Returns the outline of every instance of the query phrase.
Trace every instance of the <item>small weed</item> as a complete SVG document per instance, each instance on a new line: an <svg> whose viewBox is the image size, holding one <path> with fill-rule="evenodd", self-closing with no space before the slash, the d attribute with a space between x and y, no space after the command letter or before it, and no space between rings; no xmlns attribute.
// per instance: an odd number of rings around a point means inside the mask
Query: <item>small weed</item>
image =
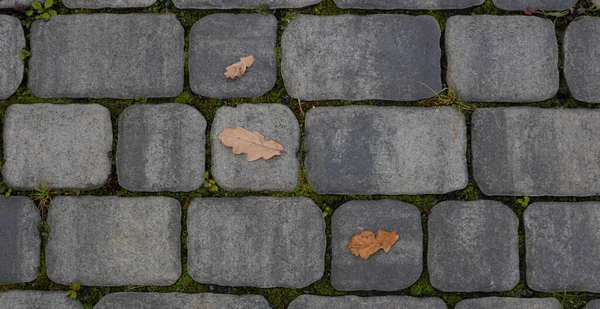
<svg viewBox="0 0 600 309"><path fill-rule="evenodd" d="M69 292L68 290L66 294L69 298L75 299L77 298L77 293L81 288L80 284L75 282L76 283L71 283Z"/></svg>
<svg viewBox="0 0 600 309"><path fill-rule="evenodd" d="M270 10L268 5L265 4L255 8L256 13L258 13L266 16L271 14L271 10Z"/></svg>
<svg viewBox="0 0 600 309"><path fill-rule="evenodd" d="M325 209L323 211L323 217L326 217L332 213L332 211L330 207L329 206L325 206Z"/></svg>
<svg viewBox="0 0 600 309"><path fill-rule="evenodd" d="M12 189L8 189L5 194L6 199L7 198L10 197L11 193L12 193Z"/></svg>
<svg viewBox="0 0 600 309"><path fill-rule="evenodd" d="M41 218L45 218L49 207L49 203L51 199L51 185L45 182L42 182L39 187L34 188L34 193L31 194L31 198L38 203L38 208L40 212Z"/></svg>
<svg viewBox="0 0 600 309"><path fill-rule="evenodd" d="M521 207L525 208L529 205L530 199L528 196L524 196L523 198L520 198L516 200L516 203L520 205Z"/></svg>
<svg viewBox="0 0 600 309"><path fill-rule="evenodd" d="M25 61L31 54L28 50L24 49L23 48L20 52L20 58L23 63L25 62Z"/></svg>
<svg viewBox="0 0 600 309"><path fill-rule="evenodd" d="M26 13L27 16L32 16L36 13L35 18L36 20L41 19L43 19L47 21L53 16L57 15L57 14L56 10L52 9L53 3L54 5L54 0L45 0L44 4L41 3L35 0L32 4L32 9L28 10Z"/></svg>
<svg viewBox="0 0 600 309"><path fill-rule="evenodd" d="M468 111L472 111L477 108L473 105L468 104L460 100L460 96L456 90L451 86L444 88L438 93L437 93L427 85L420 83L431 90L435 95L434 97L427 99L423 101L426 105L435 106L452 106L458 109L460 112L464 110Z"/></svg>
<svg viewBox="0 0 600 309"><path fill-rule="evenodd" d="M287 11L281 18L282 23L287 26L291 21L297 17L298 13L299 12L293 11ZM281 30L283 30L282 28Z"/></svg>
<svg viewBox="0 0 600 309"><path fill-rule="evenodd" d="M217 192L219 189L218 185L217 185L215 180L209 178L209 173L207 172L205 172L205 178L204 187L208 189L211 192Z"/></svg>

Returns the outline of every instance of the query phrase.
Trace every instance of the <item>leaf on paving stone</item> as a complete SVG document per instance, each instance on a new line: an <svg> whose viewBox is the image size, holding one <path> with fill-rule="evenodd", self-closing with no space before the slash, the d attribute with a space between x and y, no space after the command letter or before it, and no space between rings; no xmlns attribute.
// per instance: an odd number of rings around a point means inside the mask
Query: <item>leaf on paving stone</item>
<svg viewBox="0 0 600 309"><path fill-rule="evenodd" d="M348 248L353 255L359 256L363 259L367 259L381 248L387 253L399 238L395 231L389 232L382 230L378 230L377 235L370 231L363 231L353 236L348 244Z"/></svg>
<svg viewBox="0 0 600 309"><path fill-rule="evenodd" d="M246 56L248 57L244 57L240 58L240 62L235 63L231 65L226 68L226 72L223 74L228 78L232 79L236 78L240 78L245 72L248 67L252 66L253 62L255 61L255 57L253 56Z"/></svg>
<svg viewBox="0 0 600 309"><path fill-rule="evenodd" d="M283 151L283 146L280 144L272 140L267 141L263 135L257 131L251 132L239 126L234 129L232 128L225 128L218 136L222 143L228 147L232 147L233 154L238 154L247 153L247 161L254 161L263 158L267 160L277 155L281 155L281 151Z"/></svg>

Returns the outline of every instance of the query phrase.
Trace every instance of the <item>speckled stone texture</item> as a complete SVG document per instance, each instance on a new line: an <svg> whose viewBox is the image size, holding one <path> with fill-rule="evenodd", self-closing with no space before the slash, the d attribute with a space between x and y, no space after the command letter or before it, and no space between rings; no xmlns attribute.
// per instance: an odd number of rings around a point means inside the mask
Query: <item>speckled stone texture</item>
<svg viewBox="0 0 600 309"><path fill-rule="evenodd" d="M249 9L261 7L267 7L271 9L284 8L299 8L306 7L311 5L318 4L321 0L173 0L174 4L181 9L232 9L236 8Z"/></svg>
<svg viewBox="0 0 600 309"><path fill-rule="evenodd" d="M75 282L88 286L158 285L167 286L174 284L181 275L181 205L176 199L164 197L149 197L127 198L105 196L101 197L86 196L88 197L56 197L52 199L48 216L48 223L51 229L46 250L47 276L54 282L66 285Z"/></svg>
<svg viewBox="0 0 600 309"><path fill-rule="evenodd" d="M332 297L308 295L301 295L292 301L287 309L382 309L399 308L422 309L446 309L447 307L442 299L435 297L428 297L420 298L405 296L391 296L369 297L346 296L338 297Z"/></svg>
<svg viewBox="0 0 600 309"><path fill-rule="evenodd" d="M212 163L211 167L212 175L219 186L226 190L248 190L257 191L261 190L290 191L294 189L298 182L298 175L300 168L299 160L297 156L300 142L300 130L298 122L293 113L289 108L281 104L242 104L235 107L222 107L217 110L211 129L211 147ZM246 154L237 155L232 153L232 148L224 146L218 137L225 128L233 128L240 126L250 131L257 131L264 135L267 140L273 140L281 144L284 148L280 156L276 156L268 160L260 159L256 161L248 162Z"/></svg>
<svg viewBox="0 0 600 309"><path fill-rule="evenodd" d="M303 288L321 279L324 269L326 244L325 223L322 213L312 200L302 198L250 197L242 198L202 198L192 200L188 210L188 258L187 271L195 281L206 284L215 284L223 286L248 286L264 288L272 287Z"/></svg>
<svg viewBox="0 0 600 309"><path fill-rule="evenodd" d="M4 0L0 1L0 8L15 8L19 7L30 6L31 4L34 0Z"/></svg>
<svg viewBox="0 0 600 309"><path fill-rule="evenodd" d="M528 286L535 291L561 293L565 291L571 291L600 293L600 262L598 258L600 252L600 202L581 202L579 203L534 203L528 206L524 214L526 257L526 277Z"/></svg>
<svg viewBox="0 0 600 309"><path fill-rule="evenodd" d="M479 200L481 201L448 201L439 203L433 207L428 219L428 254L427 258L429 277L433 287L446 292L492 292L507 291L513 289L519 281L519 238L518 234L519 220L513 211L508 207L500 202Z"/></svg>
<svg viewBox="0 0 600 309"><path fill-rule="evenodd" d="M600 194L600 173L598 158L600 151L600 142L598 138L600 131L600 110L582 109L499 108L486 108L475 111L472 118L472 145L474 178L482 192L487 195L532 196L591 196Z"/></svg>
<svg viewBox="0 0 600 309"><path fill-rule="evenodd" d="M263 296L257 295L227 295L207 293L194 294L172 293L138 293L121 292L109 294L103 297L93 309L130 309L134 308L153 309L239 309L243 308L254 309L270 309L269 303Z"/></svg>
<svg viewBox="0 0 600 309"><path fill-rule="evenodd" d="M275 52L277 37L277 20L274 15L265 16L261 14L213 14L200 19L192 28L190 35L189 68L191 89L198 95L215 98L255 97L262 96L273 88L277 79L277 68ZM228 66L240 61L240 58L252 55L257 59L241 78L229 79L224 74Z"/></svg>
<svg viewBox="0 0 600 309"><path fill-rule="evenodd" d="M344 204L335 211L332 217L331 229L332 237L332 259L331 282L335 290L346 291L369 290L394 291L405 289L414 283L420 278L423 267L423 233L421 225L421 214L417 207L413 205L392 200L382 200L380 201L351 201ZM376 234L379 228L389 232L396 231L400 237L388 253L384 253L382 249L366 260L352 254L348 248L348 243L353 236L367 229Z"/></svg>
<svg viewBox="0 0 600 309"><path fill-rule="evenodd" d="M567 10L573 7L577 2L577 0L493 0L494 5L499 8L503 10L510 11L522 11L529 8L540 9L547 11L562 11Z"/></svg>
<svg viewBox="0 0 600 309"><path fill-rule="evenodd" d="M64 291L56 291L10 290L12 291L0 292L0 308L3 309L82 309L85 307L77 300L68 297Z"/></svg>
<svg viewBox="0 0 600 309"><path fill-rule="evenodd" d="M600 309L600 299L596 299L591 301L586 305L585 309Z"/></svg>
<svg viewBox="0 0 600 309"><path fill-rule="evenodd" d="M432 97L442 89L440 59L441 55L440 42L440 28L435 18L428 16L386 15L359 16L355 15L325 16L299 15L285 29L282 39L282 53L281 70L286 89L292 97L307 101L328 100L351 100L355 101L373 99L403 101L411 101Z"/></svg>
<svg viewBox="0 0 600 309"><path fill-rule="evenodd" d="M24 190L31 190L47 183L53 189L81 189L86 190L100 188L105 184L111 171L110 154L112 147L112 127L109 110L97 104L29 104L25 105L13 104L7 108L4 123L4 164L1 175L9 188Z"/></svg>
<svg viewBox="0 0 600 309"><path fill-rule="evenodd" d="M38 229L38 223L41 219L37 209L32 200L27 197L0 197L0 262L0 285L34 281L37 277L40 264L40 252L41 240L40 233ZM2 301L0 298L0 308Z"/></svg>
<svg viewBox="0 0 600 309"><path fill-rule="evenodd" d="M182 91L184 82L184 30L174 14L75 14L53 16L49 21L39 20L33 23L31 30L31 57L29 61L28 86L36 96L44 98L68 97L73 98L107 98L130 99L140 97L175 97Z"/></svg>
<svg viewBox="0 0 600 309"><path fill-rule="evenodd" d="M563 51L564 49L565 61L564 67L565 75L570 91L575 99L592 103L600 103L600 88L598 84L600 77L600 19L587 17L582 17L569 24L565 34ZM600 7L600 0L597 5Z"/></svg>
<svg viewBox="0 0 600 309"><path fill-rule="evenodd" d="M189 105L169 103L154 105L133 105L125 109L119 116L119 134L116 161L119 184L124 188L131 191L147 191L151 192L172 191L176 192L183 191L188 192L199 188L204 183L205 163L205 139L206 121L199 111Z"/></svg>
<svg viewBox="0 0 600 309"><path fill-rule="evenodd" d="M462 9L483 4L485 0L446 0L442 1L438 0L335 0L336 5L340 8L344 9L348 8L369 9L399 9L422 10L433 10L456 9Z"/></svg>
<svg viewBox="0 0 600 309"><path fill-rule="evenodd" d="M514 103L542 101L554 96L559 88L558 47L552 21L534 16L500 16L482 15L480 16L453 16L447 19L445 37L446 54L448 61L447 79L463 101L510 102Z"/></svg>
<svg viewBox="0 0 600 309"><path fill-rule="evenodd" d="M487 298L469 299L463 300L456 305L455 309L513 309L517 308L520 309L561 309L563 308L558 300L554 298L530 298L526 299L522 298L494 297L485 297Z"/></svg>
<svg viewBox="0 0 600 309"><path fill-rule="evenodd" d="M125 8L142 7L146 7L150 6L155 3L156 0L62 0L62 2L66 7L71 8L88 8L92 9L107 8Z"/></svg>
<svg viewBox="0 0 600 309"><path fill-rule="evenodd" d="M0 15L0 99L5 99L9 97L16 91L22 80L23 76L24 65L20 59L20 53L26 46L25 38L22 26L18 18L5 15ZM3 8L3 1L0 1L0 8Z"/></svg>
<svg viewBox="0 0 600 309"><path fill-rule="evenodd" d="M348 106L344 107L317 107L307 113L305 124L305 136L307 178L317 194L440 194L462 189L467 185L468 179L466 159L466 129L464 116L455 109L448 107L434 108Z"/></svg>

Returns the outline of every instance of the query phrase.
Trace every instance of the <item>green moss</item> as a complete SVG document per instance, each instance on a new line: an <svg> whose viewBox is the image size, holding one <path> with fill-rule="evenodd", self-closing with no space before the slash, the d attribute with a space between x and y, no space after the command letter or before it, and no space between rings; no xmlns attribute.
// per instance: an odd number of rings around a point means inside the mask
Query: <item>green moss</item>
<svg viewBox="0 0 600 309"><path fill-rule="evenodd" d="M457 294L445 293L441 295L441 297L449 308L454 308L463 298L463 296L459 294Z"/></svg>
<svg viewBox="0 0 600 309"><path fill-rule="evenodd" d="M412 285L409 289L409 294L416 297L427 296L433 295L435 292L435 290L431 284L427 274L425 272L418 281Z"/></svg>
<svg viewBox="0 0 600 309"><path fill-rule="evenodd" d="M481 5L473 9L473 13L477 14L478 15L499 15L503 12L501 10L495 7L492 0L485 0L485 2Z"/></svg>
<svg viewBox="0 0 600 309"><path fill-rule="evenodd" d="M309 286L309 289L312 289L317 295L328 296L341 296L346 295L349 293L335 290L331 284L328 280L321 280Z"/></svg>

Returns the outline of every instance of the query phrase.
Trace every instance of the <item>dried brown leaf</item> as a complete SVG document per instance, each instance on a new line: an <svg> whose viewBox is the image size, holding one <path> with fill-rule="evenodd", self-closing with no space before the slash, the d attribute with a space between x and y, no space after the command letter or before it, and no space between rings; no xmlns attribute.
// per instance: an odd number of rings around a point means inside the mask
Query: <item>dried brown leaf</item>
<svg viewBox="0 0 600 309"><path fill-rule="evenodd" d="M228 147L232 147L233 154L238 154L247 153L247 161L254 161L263 158L267 160L277 155L281 155L281 151L283 151L283 146L275 141L271 140L267 141L263 135L257 131L251 132L239 126L234 129L232 128L225 128L218 136L222 143Z"/></svg>
<svg viewBox="0 0 600 309"><path fill-rule="evenodd" d="M369 257L380 249L383 249L387 253L399 238L395 231L389 232L382 230L378 230L377 235L370 231L363 231L353 236L348 244L348 248L351 252L351 253L364 259L368 259Z"/></svg>
<svg viewBox="0 0 600 309"><path fill-rule="evenodd" d="M226 72L223 74L228 78L232 79L236 78L240 78L245 72L248 67L252 66L253 62L255 61L255 57L253 56L246 56L248 57L244 57L240 58L240 61L231 65L226 68Z"/></svg>

